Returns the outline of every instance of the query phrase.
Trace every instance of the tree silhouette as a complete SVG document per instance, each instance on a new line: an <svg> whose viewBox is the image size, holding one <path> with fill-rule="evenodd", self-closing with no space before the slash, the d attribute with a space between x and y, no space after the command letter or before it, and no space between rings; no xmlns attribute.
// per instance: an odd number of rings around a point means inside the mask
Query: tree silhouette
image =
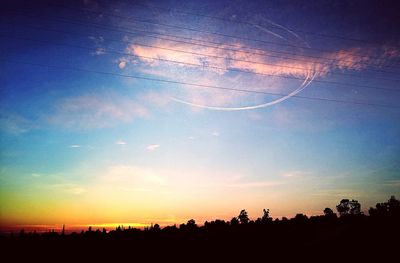
<svg viewBox="0 0 400 263"><path fill-rule="evenodd" d="M340 215L340 216L355 215L360 215L361 213L361 207L360 203L356 200L342 199L338 205L336 207L337 210Z"/></svg>
<svg viewBox="0 0 400 263"><path fill-rule="evenodd" d="M350 214L353 215L360 215L361 213L361 204L356 200L352 200L350 203Z"/></svg>
<svg viewBox="0 0 400 263"><path fill-rule="evenodd" d="M341 217L342 216L347 215L349 212L350 208L349 203L349 199L342 199L338 205L336 207L337 210Z"/></svg>
<svg viewBox="0 0 400 263"><path fill-rule="evenodd" d="M395 198L395 196L391 196L387 203L389 214L389 215L393 216L400 217L400 201Z"/></svg>
<svg viewBox="0 0 400 263"><path fill-rule="evenodd" d="M249 219L248 215L245 209L241 210L241 211L238 217L240 224L248 224L250 220Z"/></svg>
<svg viewBox="0 0 400 263"><path fill-rule="evenodd" d="M269 214L269 209L263 209L263 215L261 219L261 222L265 223L266 222L272 221L272 219Z"/></svg>
<svg viewBox="0 0 400 263"><path fill-rule="evenodd" d="M236 226L239 225L239 221L237 217L233 217L230 222L231 227L232 226Z"/></svg>
<svg viewBox="0 0 400 263"><path fill-rule="evenodd" d="M265 252L270 253L277 253L279 260L289 251L293 251L293 262L300 261L298 257L304 251L317 253L318 258L323 258L327 255L339 255L339 260L345 258L352 262L365 261L360 259L359 251L366 250L365 254L370 260L372 253L377 252L377 262L391 262L382 258L382 256L397 256L398 242L390 243L400 235L400 221L398 217L400 209L400 201L393 196L385 202L376 204L376 208L370 208L371 216L349 216L361 214L361 206L356 200L342 199L336 208L345 218L339 220L331 208L324 208L324 216L317 215L308 217L300 213L290 219L285 218L272 220L268 209L263 209L263 215L258 218L256 222L250 220L246 210L241 210L239 216L235 217L229 222L219 219L198 225L194 219L189 220L178 228L176 225L161 227L157 224L141 229L121 225L110 231L103 228L103 231L90 228L80 233L74 233L62 235L62 231L58 232L53 230L43 233L34 233L21 231L20 235L7 237L0 234L0 246L5 252L11 247L23 251L29 248L39 250L45 247L51 251L60 248L57 254L61 254L67 251L75 251L81 247L93 255L92 251L105 251L110 248L116 251L127 251L133 247L143 253L132 254L136 256L142 254L145 258L144 262L161 261L150 259L154 256L160 256L164 261L166 255L172 255L175 259L181 256L188 258L206 256L202 262L210 258L207 252L217 253L222 260L235 262L243 255L257 255L256 259L263 258ZM233 260L229 260L229 255L233 256ZM31 256L33 253L24 253ZM113 257L119 253L113 253Z"/></svg>
<svg viewBox="0 0 400 263"><path fill-rule="evenodd" d="M372 206L369 210L369 214L372 216L393 216L400 217L400 201L395 198L395 196L391 196L391 198L386 202L382 203L378 203L376 204L376 208L372 208Z"/></svg>
<svg viewBox="0 0 400 263"><path fill-rule="evenodd" d="M301 222L306 222L308 218L307 216L301 213L299 213L294 217L294 221Z"/></svg>
<svg viewBox="0 0 400 263"><path fill-rule="evenodd" d="M324 216L326 219L333 220L337 218L337 216L332 209L327 207L328 208L326 208L323 210Z"/></svg>
<svg viewBox="0 0 400 263"><path fill-rule="evenodd" d="M330 208L325 208L323 211L324 215L327 216L332 216L334 213L332 209Z"/></svg>
<svg viewBox="0 0 400 263"><path fill-rule="evenodd" d="M187 225L186 223L187 228L192 229L197 228L197 227L196 223L194 219L190 219L189 221L188 219Z"/></svg>

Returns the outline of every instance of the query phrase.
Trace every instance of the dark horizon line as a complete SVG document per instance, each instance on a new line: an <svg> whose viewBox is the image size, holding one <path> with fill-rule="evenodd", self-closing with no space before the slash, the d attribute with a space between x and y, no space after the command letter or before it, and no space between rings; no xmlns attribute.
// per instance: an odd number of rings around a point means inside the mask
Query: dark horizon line
<svg viewBox="0 0 400 263"><path fill-rule="evenodd" d="M210 224L218 223L225 224L228 226L266 223L300 221L311 221L320 218L327 218L331 220L339 220L342 218L355 217L364 217L391 216L400 217L400 202L393 194L387 202L377 203L375 207L371 207L367 210L361 211L361 205L357 200L351 199L342 199L336 207L337 213L328 207L323 210L323 214L313 215L308 216L302 213L298 213L293 217L289 218L285 216L273 218L269 215L269 209L263 209L263 216L255 219L250 219L245 209L241 210L238 216L234 216L231 220L218 219L208 220L201 224L197 224L194 219L189 219L186 224L182 223L165 224L161 227L159 223L144 224L140 227L132 225L127 225L116 223L84 224L78 226L70 228L65 227L69 224L54 224L54 226L58 225L61 227L48 228L41 230L34 229L34 224L30 225L28 224L20 226L33 226L27 233L32 234L42 234L49 233L62 234L66 233L73 234L78 232L82 233L89 232L99 232L101 229L103 233L109 233L113 231L118 231L133 230L146 231L156 229L161 230L171 228L179 229L189 227L203 228ZM0 234L14 234L13 228L21 234L25 233L25 227L19 228L10 225L3 228L8 228L11 230L3 230L0 226ZM115 226L111 228L104 226L100 226L109 224ZM364 212L368 210L368 215ZM87 232L83 227L87 227Z"/></svg>

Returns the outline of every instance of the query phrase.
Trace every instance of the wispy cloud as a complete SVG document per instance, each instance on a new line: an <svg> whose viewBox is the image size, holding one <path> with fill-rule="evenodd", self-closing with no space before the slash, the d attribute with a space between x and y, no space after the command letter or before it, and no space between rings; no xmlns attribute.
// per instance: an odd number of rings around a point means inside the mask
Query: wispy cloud
<svg viewBox="0 0 400 263"><path fill-rule="evenodd" d="M104 128L114 126L120 123L129 123L138 118L142 118L148 116L149 114L148 110L136 101L128 98L105 94L104 96L96 95L85 95L77 97L69 98L59 101L56 107L55 114L48 116L47 119L51 124L60 125L64 127L78 129Z"/></svg>
<svg viewBox="0 0 400 263"><path fill-rule="evenodd" d="M153 151L159 148L161 146L158 144L152 144L150 145L149 145L145 148L149 151Z"/></svg>
<svg viewBox="0 0 400 263"><path fill-rule="evenodd" d="M100 36L89 36L88 38L96 44L98 45L104 42L104 37Z"/></svg>
<svg viewBox="0 0 400 263"><path fill-rule="evenodd" d="M281 185L285 184L283 183L285 182L275 181L258 181L254 182L248 182L229 184L225 186L231 187L244 188L250 188L267 187L271 187Z"/></svg>
<svg viewBox="0 0 400 263"><path fill-rule="evenodd" d="M178 44L165 41L154 41L151 45L155 47L149 47L133 44L127 46L127 52L139 56L138 60L152 66L159 66L163 63L171 63L169 62L162 62L149 58L156 58L177 61L186 63L186 65L173 63L178 67L197 67L200 65L208 66L204 69L221 74L225 74L230 69L237 69L266 74L277 74L299 76L306 76L309 71L313 69L312 60L306 63L302 63L291 60L287 61L275 61L267 57L269 53L265 51L259 51L251 53L248 52L248 47L240 43L235 43L233 45L221 45L216 48L210 47L200 47L187 44ZM186 53L176 51L173 50L182 50Z"/></svg>
<svg viewBox="0 0 400 263"><path fill-rule="evenodd" d="M311 173L306 171L294 170L296 171L291 171L285 172L281 174L282 177L291 178L299 178L309 175L311 175Z"/></svg>
<svg viewBox="0 0 400 263"><path fill-rule="evenodd" d="M37 124L36 124L32 121L18 114L10 112L6 110L2 109L0 109L0 130L8 133L11 134L17 135L25 133L33 129L37 128Z"/></svg>
<svg viewBox="0 0 400 263"><path fill-rule="evenodd" d="M87 189L77 184L73 183L55 183L53 184L45 184L41 186L44 187L44 188L54 190L58 192L60 191L68 194L77 195L81 195L86 193L87 191Z"/></svg>
<svg viewBox="0 0 400 263"><path fill-rule="evenodd" d="M210 134L216 137L220 136L220 133L218 131L214 131Z"/></svg>
<svg viewBox="0 0 400 263"><path fill-rule="evenodd" d="M106 53L106 49L101 47L97 48L96 49L93 53L92 51L92 55L102 55Z"/></svg>
<svg viewBox="0 0 400 263"><path fill-rule="evenodd" d="M137 99L143 102L156 106L160 108L165 108L171 101L171 100L168 94L163 92L148 91L148 92L138 95Z"/></svg>
<svg viewBox="0 0 400 263"><path fill-rule="evenodd" d="M311 193L312 196L322 196L326 198L330 198L331 199L336 200L340 198L357 198L361 196L362 195L358 190L354 189L350 189L346 188L341 189L337 188L339 189L325 189L317 190Z"/></svg>
<svg viewBox="0 0 400 263"><path fill-rule="evenodd" d="M74 145L70 145L69 148L81 148L81 145L75 144Z"/></svg>
<svg viewBox="0 0 400 263"><path fill-rule="evenodd" d="M80 195L85 193L88 191L84 188L75 186L71 186L73 187L70 187L64 190L67 192L75 195Z"/></svg>
<svg viewBox="0 0 400 263"><path fill-rule="evenodd" d="M120 140L118 141L116 141L115 144L118 145L124 145L128 144L124 141Z"/></svg>
<svg viewBox="0 0 400 263"><path fill-rule="evenodd" d="M127 64L131 63L141 66L134 68L144 73L174 80L198 83L206 85L244 88L254 91L264 91L288 94L304 85L303 79L311 82L314 77L324 77L335 71L346 71L351 70L360 71L372 65L379 65L386 62L390 58L400 55L394 49L378 47L364 48L352 48L336 50L322 53L320 58L307 56L306 52L296 50L296 54L292 56L278 56L270 51L255 50L250 46L237 42L222 44L217 47L210 47L198 46L182 43L175 43L163 40L146 42L146 46L138 44L127 44L126 52L140 57L125 56L121 58ZM247 102L246 106L253 106L259 104L260 97L246 93L225 90L207 89L198 89L184 86L183 91L179 93L180 97L185 99L175 101L186 101L192 103L192 109L195 109L195 105L202 105L226 107L233 107ZM229 70L238 70L259 74L257 75L250 75L243 72L229 72ZM172 63L164 60L180 61L187 64ZM287 78L285 77L294 77L294 79ZM261 99L262 103L266 103Z"/></svg>
<svg viewBox="0 0 400 263"><path fill-rule="evenodd" d="M387 181L386 181L382 184L386 186L396 187L400 187L400 180L389 180Z"/></svg>
<svg viewBox="0 0 400 263"><path fill-rule="evenodd" d="M105 39L101 36L89 36L88 38L97 46L95 51L91 52L92 55L102 55L106 53L106 49L103 47L102 47L104 40Z"/></svg>
<svg viewBox="0 0 400 263"><path fill-rule="evenodd" d="M126 60L122 60L118 63L118 67L121 69L124 69L126 67L127 63L127 61Z"/></svg>
<svg viewBox="0 0 400 263"><path fill-rule="evenodd" d="M107 168L106 172L100 179L104 182L112 184L116 184L120 185L126 189L130 189L147 188L146 186L161 185L165 183L165 179L163 178L154 171L150 169L135 166L121 165L115 165Z"/></svg>
<svg viewBox="0 0 400 263"><path fill-rule="evenodd" d="M342 117L342 119L333 121L333 118L329 118L325 115L330 114L336 114L337 111L333 112L326 112L322 113L314 110L313 105L309 107L301 108L297 108L277 107L272 110L269 118L263 118L257 121L266 122L264 123L272 124L278 128L289 129L299 131L305 131L314 133L328 130L337 125L345 121ZM318 117L318 122L314 121ZM322 119L321 114L323 117Z"/></svg>
<svg viewBox="0 0 400 263"><path fill-rule="evenodd" d="M183 43L175 43L162 40L152 41L147 47L139 44L129 44L126 49L127 52L141 57L123 57L124 61L132 63L142 62L152 67L159 67L166 63L179 68L197 68L202 65L207 66L204 70L215 72L221 75L225 74L231 69L236 69L269 75L305 77L312 72L316 72L320 75L326 75L331 71L336 69L347 70L362 70L371 63L376 63L376 59L371 59L378 54L382 59L396 57L400 55L395 49L385 48L353 48L337 50L326 52L319 57L310 57L300 53L289 58L282 56L282 58L277 58L276 54L268 51L258 50L250 53L251 47L238 42L219 45L218 47L210 47L196 46ZM187 64L181 64L156 60L159 59L182 62Z"/></svg>

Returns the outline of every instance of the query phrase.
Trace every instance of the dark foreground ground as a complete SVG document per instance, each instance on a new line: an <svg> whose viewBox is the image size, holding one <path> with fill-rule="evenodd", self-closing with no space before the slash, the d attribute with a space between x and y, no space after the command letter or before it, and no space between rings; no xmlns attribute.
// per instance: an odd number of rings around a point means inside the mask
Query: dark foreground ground
<svg viewBox="0 0 400 263"><path fill-rule="evenodd" d="M246 224L232 224L228 222L217 220L200 227L188 224L177 227L169 227L161 229L156 227L145 230L131 229L120 229L108 232L96 231L88 231L77 234L63 235L55 233L48 233L39 235L26 233L7 237L1 237L0 242L2 258L6 258L8 262L42 262L46 261L57 262L96 262L253 262L307 261L320 262L400 262L400 221L398 217L375 217L359 215L338 218L324 216L309 218L299 218L281 221L250 222Z"/></svg>

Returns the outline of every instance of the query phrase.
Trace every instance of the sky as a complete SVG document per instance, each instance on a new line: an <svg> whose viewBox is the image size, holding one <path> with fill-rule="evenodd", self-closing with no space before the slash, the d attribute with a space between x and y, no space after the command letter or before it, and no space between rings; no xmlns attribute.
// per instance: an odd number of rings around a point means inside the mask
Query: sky
<svg viewBox="0 0 400 263"><path fill-rule="evenodd" d="M400 29L399 6L393 1L234 1L122 1L85 0L81 1L1 1L0 35L0 228L49 225L108 225L119 224L144 225L152 223L167 225L185 222L193 217L199 223L217 218L229 220L245 208L253 220L261 215L264 208L270 209L272 217L293 216L298 213L320 215L325 207L334 208L342 198L358 199L364 211L393 195L400 196L400 76Z"/></svg>

